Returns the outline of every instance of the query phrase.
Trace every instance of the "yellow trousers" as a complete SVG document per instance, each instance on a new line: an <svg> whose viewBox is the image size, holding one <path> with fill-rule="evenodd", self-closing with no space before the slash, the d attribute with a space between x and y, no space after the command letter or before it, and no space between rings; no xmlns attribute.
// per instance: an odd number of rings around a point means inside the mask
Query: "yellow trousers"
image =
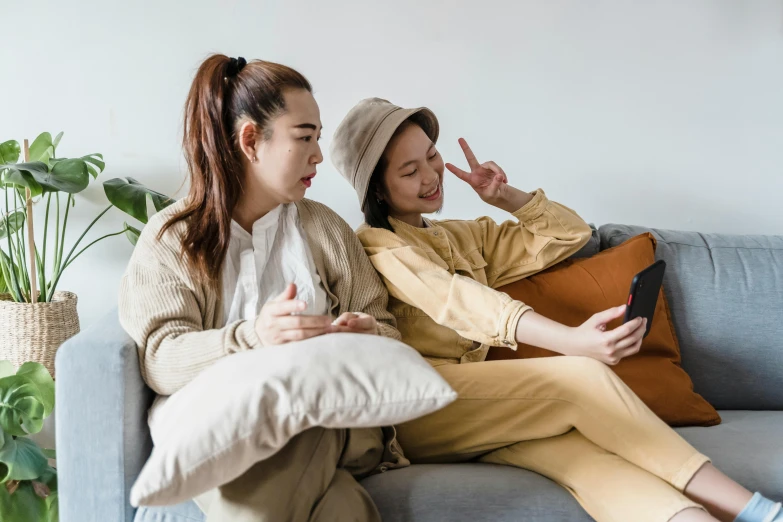
<svg viewBox="0 0 783 522"><path fill-rule="evenodd" d="M692 477L709 459L697 451L659 418L603 363L583 356L441 365L435 368L459 394L458 400L442 410L398 427L398 437L407 457L415 463L454 462L470 460L514 466L530 470L552 479L570 491L585 510L598 522L665 522L684 509L700 506L685 497L682 492Z"/></svg>

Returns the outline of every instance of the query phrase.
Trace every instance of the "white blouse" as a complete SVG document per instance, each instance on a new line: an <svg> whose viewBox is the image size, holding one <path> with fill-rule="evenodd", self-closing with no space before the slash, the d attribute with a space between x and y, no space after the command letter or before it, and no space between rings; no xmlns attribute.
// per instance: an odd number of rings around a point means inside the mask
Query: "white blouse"
<svg viewBox="0 0 783 522"><path fill-rule="evenodd" d="M326 315L329 308L328 298L317 271L295 204L286 204L278 207L253 223L251 235L232 219L230 241L222 272L223 316L225 325L240 319L249 320L256 317L265 303L273 299L283 292L289 283L297 284L297 299L307 302L307 309L302 313L308 315Z"/></svg>

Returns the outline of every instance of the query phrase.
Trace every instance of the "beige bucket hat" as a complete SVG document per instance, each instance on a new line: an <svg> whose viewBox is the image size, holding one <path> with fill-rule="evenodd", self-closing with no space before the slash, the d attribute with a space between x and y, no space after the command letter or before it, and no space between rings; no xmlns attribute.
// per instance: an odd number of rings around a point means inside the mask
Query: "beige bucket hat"
<svg viewBox="0 0 783 522"><path fill-rule="evenodd" d="M422 124L423 129L433 143L437 141L439 130L439 123L433 112L425 107L405 109L380 98L369 98L361 101L351 109L335 131L330 148L331 161L340 173L356 190L362 209L364 209L371 176L388 143L399 126L413 114L420 114L418 122Z"/></svg>

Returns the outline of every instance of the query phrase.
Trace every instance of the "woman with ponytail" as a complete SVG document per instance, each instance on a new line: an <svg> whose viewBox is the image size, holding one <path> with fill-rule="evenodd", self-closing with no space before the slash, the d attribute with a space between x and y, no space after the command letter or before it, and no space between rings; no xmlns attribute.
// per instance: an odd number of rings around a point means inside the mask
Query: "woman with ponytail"
<svg viewBox="0 0 783 522"><path fill-rule="evenodd" d="M226 355L338 332L354 332L400 338L393 316L387 310L387 293L349 225L326 206L303 198L323 159L318 142L321 130L320 114L308 80L293 69L279 64L213 55L198 68L185 105L183 146L190 176L189 195L154 216L143 231L122 280L119 301L120 322L138 346L142 374L147 384L161 396L171 395L191 381L202 370ZM316 428L300 434L272 458L256 464L240 478L196 499L210 522L381 520L374 504L355 478L380 469L407 465L391 429L339 430Z"/></svg>

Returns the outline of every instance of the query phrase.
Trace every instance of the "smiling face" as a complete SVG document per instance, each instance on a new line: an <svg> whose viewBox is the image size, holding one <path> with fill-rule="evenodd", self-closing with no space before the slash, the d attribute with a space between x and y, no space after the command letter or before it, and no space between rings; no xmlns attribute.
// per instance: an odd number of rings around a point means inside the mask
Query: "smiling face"
<svg viewBox="0 0 783 522"><path fill-rule="evenodd" d="M383 176L382 193L373 195L381 199L388 207L389 215L401 221L420 226L422 214L427 214L439 211L444 203L443 186L444 162L434 144L420 126L408 122L392 139L386 147L383 157L386 168Z"/></svg>
<svg viewBox="0 0 783 522"><path fill-rule="evenodd" d="M263 131L263 135L253 134L254 156L250 155L250 160L246 165L246 186L252 187L276 204L286 204L301 200L316 174L316 166L324 160L318 142L321 133L320 110L311 93L303 89L284 91L285 112L273 119ZM245 140L245 128L252 122L245 122L240 132Z"/></svg>

